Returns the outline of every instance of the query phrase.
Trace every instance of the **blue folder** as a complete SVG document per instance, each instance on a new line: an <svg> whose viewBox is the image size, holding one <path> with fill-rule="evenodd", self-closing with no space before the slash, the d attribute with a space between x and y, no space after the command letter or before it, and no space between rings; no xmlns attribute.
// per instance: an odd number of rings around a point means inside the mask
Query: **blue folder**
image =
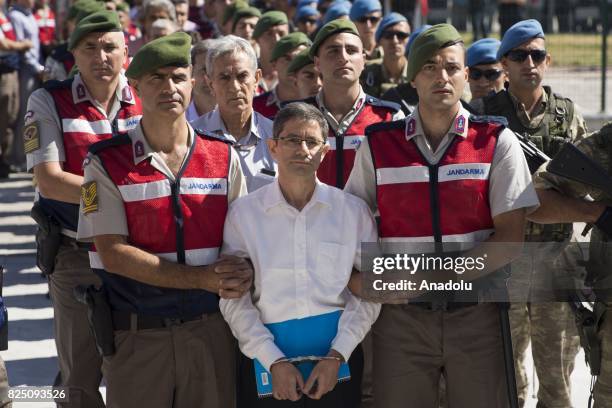
<svg viewBox="0 0 612 408"><path fill-rule="evenodd" d="M265 325L274 336L276 346L289 358L307 356L326 356L337 333L338 324L342 311L337 311L301 319L296 319ZM260 398L272 396L272 376L256 358L253 363L257 387L257 393ZM310 362L304 362L297 366L305 382L308 378L316 363ZM345 362L340 365L338 376L338 381L346 381L350 379L349 365Z"/></svg>

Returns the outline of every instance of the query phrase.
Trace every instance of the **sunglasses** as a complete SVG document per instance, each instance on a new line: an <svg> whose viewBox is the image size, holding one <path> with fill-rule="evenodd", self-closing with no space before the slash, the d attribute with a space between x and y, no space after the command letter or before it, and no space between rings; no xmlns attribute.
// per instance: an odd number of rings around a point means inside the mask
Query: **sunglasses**
<svg viewBox="0 0 612 408"><path fill-rule="evenodd" d="M543 62L547 54L546 50L539 50L537 49L531 50L515 49L517 50L512 50L507 53L507 57L512 61L517 62L524 62L528 56L531 56L532 61L537 64Z"/></svg>
<svg viewBox="0 0 612 408"><path fill-rule="evenodd" d="M381 19L381 17L369 16L371 17L365 16L358 19L357 20L358 22L366 24L369 20L370 23L374 25L378 23Z"/></svg>
<svg viewBox="0 0 612 408"><path fill-rule="evenodd" d="M497 80L501 75L503 71L495 69L482 70L475 68L469 68L469 78L473 80L478 80L484 76L487 80L492 81Z"/></svg>
<svg viewBox="0 0 612 408"><path fill-rule="evenodd" d="M410 35L410 33L403 32L399 31L383 31L381 35L381 38L385 39L390 40L396 37L401 41L406 40Z"/></svg>

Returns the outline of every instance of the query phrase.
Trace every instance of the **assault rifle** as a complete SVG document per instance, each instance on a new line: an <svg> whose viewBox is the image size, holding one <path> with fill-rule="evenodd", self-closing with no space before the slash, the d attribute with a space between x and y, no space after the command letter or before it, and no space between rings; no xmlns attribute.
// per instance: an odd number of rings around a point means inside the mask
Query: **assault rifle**
<svg viewBox="0 0 612 408"><path fill-rule="evenodd" d="M539 167L544 163L551 159L543 152L532 142L525 136L515 132L520 144L528 164L529 169L531 174L534 174Z"/></svg>

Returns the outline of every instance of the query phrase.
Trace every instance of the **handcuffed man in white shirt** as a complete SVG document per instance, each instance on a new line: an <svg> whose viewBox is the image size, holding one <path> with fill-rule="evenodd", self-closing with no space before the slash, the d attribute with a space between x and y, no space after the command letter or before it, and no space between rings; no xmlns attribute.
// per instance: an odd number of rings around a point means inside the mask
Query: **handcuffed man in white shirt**
<svg viewBox="0 0 612 408"><path fill-rule="evenodd" d="M238 341L244 355L240 371L241 405L252 407L359 407L363 358L359 344L378 316L381 306L356 298L346 288L352 272L361 268L361 243L377 241L376 224L370 211L363 201L336 188L319 182L316 177L317 168L329 148L327 142L328 124L318 109L304 103L291 103L276 115L272 139L267 141L270 152L278 164L278 178L272 183L232 203L225 224L223 253L251 258L255 271L254 288L250 295L230 301L221 300L220 308ZM314 368L303 365L294 366L289 359L314 355L323 359L315 359ZM350 381L337 381L346 378L346 368L350 371ZM270 394L275 398L257 398Z"/></svg>

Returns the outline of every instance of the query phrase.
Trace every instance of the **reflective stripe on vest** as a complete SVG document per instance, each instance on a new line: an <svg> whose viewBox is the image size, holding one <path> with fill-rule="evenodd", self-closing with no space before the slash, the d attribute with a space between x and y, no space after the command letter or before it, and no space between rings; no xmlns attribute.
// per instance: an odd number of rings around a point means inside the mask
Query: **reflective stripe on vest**
<svg viewBox="0 0 612 408"><path fill-rule="evenodd" d="M137 125L142 113L140 101L135 95L134 91L130 88L131 93L137 102L133 105L121 102L121 107L116 116L114 128L112 123L88 101L84 101L74 104L71 86L72 81L66 81L65 86L48 90L54 99L58 115L61 120L65 153L64 170L74 174L83 175L82 164L90 145L97 142L110 138L113 133L125 133Z"/></svg>
<svg viewBox="0 0 612 408"><path fill-rule="evenodd" d="M217 259L222 242L224 222L228 207L230 145L214 139L196 136L184 165L175 182L170 181L167 177L152 166L148 158L135 165L132 143L108 147L97 153L110 177L117 186L123 200L129 234L128 243L170 261L194 266L209 265ZM103 271L102 263L95 249L89 254L92 268L101 276L108 290L112 308L138 313L172 317L194 315L218 310L218 301L216 295L202 290L181 290L156 287Z"/></svg>
<svg viewBox="0 0 612 408"><path fill-rule="evenodd" d="M487 238L493 230L488 191L491 163L493 159L497 137L502 127L495 124L470 122L467 138L456 136L437 165L431 165L424 158L413 140L407 141L404 129L380 130L371 134L368 140L372 153L375 166L377 187L377 202L380 215L380 235L383 242L478 242Z"/></svg>
<svg viewBox="0 0 612 408"><path fill-rule="evenodd" d="M340 188L343 188L352 170L357 149L365 137L364 132L366 127L374 123L391 121L393 116L394 112L391 108L371 105L366 103L342 135L336 135L331 128L328 139L330 149L321 163L317 172L317 176L321 182ZM338 144L338 140L342 140L342 144L341 149Z"/></svg>
<svg viewBox="0 0 612 408"><path fill-rule="evenodd" d="M39 9L34 15L38 25L39 29L39 37L41 44L46 45L50 44L53 40L55 35L55 16L52 10Z"/></svg>
<svg viewBox="0 0 612 408"><path fill-rule="evenodd" d="M16 41L16 37L12 24L4 14L0 12L0 28L6 38L10 40Z"/></svg>

